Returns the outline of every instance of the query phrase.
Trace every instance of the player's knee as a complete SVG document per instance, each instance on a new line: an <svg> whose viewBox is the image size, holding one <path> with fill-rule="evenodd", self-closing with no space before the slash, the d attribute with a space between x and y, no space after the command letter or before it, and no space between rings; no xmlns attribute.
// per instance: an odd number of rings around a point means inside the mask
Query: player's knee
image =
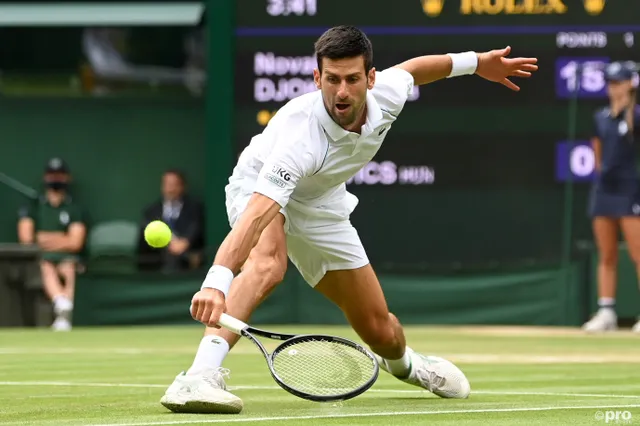
<svg viewBox="0 0 640 426"><path fill-rule="evenodd" d="M384 315L373 315L366 321L366 326L360 333L361 337L369 346L377 348L390 348L398 345L399 341L398 337L396 334L396 328L394 323L395 317L393 314Z"/></svg>
<svg viewBox="0 0 640 426"><path fill-rule="evenodd" d="M75 274L75 263L69 261L65 261L65 262L60 263L57 268L59 273L65 275L65 276Z"/></svg>
<svg viewBox="0 0 640 426"><path fill-rule="evenodd" d="M602 266L610 268L616 267L616 266L618 262L618 255L617 250L605 250L607 251L603 251L600 255L599 262Z"/></svg>

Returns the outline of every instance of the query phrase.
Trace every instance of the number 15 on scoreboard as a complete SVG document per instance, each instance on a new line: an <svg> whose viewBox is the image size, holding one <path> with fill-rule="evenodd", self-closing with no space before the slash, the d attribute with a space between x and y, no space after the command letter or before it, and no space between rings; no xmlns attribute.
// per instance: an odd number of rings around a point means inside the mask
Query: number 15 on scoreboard
<svg viewBox="0 0 640 426"><path fill-rule="evenodd" d="M592 57L588 58L558 58L556 61L556 95L560 98L569 98L573 96L576 89L578 98L602 98L606 97L606 82L604 72L605 65L609 62L609 58L603 57L595 58Z"/></svg>

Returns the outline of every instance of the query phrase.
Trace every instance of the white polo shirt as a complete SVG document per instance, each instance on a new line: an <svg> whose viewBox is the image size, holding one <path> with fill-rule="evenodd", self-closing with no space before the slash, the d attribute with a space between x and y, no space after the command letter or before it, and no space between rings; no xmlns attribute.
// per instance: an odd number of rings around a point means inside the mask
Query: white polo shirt
<svg viewBox="0 0 640 426"><path fill-rule="evenodd" d="M414 80L410 73L398 68L390 68L377 73L374 88L366 93L367 117L360 134L345 130L334 122L326 110L319 90L298 97L290 101L275 114L262 133L254 137L242 153L234 172L235 177L253 177L251 191L260 193L274 200L282 207L295 204L299 208L342 204L349 214L355 207L358 199L346 191L346 181L354 175L374 157L413 90Z"/></svg>

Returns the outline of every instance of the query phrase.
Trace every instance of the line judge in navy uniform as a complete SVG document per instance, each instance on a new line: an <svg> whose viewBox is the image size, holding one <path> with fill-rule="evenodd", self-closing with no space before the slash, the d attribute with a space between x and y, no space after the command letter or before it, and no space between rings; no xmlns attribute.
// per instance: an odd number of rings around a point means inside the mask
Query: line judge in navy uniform
<svg viewBox="0 0 640 426"><path fill-rule="evenodd" d="M594 235L599 255L597 274L598 280L598 312L582 327L587 331L604 331L617 329L617 317L615 309L617 282L618 244L618 231L621 230L627 243L630 256L640 269L640 177L637 167L637 149L640 142L640 109L636 104L637 75L632 63L615 62L608 65L605 71L609 101L609 105L596 111L594 118L595 131L592 141L596 159L596 174L589 203L589 213L592 219ZM640 334L640 320L632 329Z"/></svg>

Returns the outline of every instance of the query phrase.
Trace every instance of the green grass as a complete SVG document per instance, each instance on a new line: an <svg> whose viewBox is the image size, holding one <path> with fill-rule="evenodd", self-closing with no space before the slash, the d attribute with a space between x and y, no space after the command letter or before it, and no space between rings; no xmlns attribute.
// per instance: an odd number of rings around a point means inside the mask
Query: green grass
<svg viewBox="0 0 640 426"><path fill-rule="evenodd" d="M472 394L468 400L446 400L401 383L383 372L374 387L360 397L341 403L315 403L299 399L278 388L271 378L262 357L251 343L241 340L224 364L232 370L228 384L244 401L245 408L240 415L177 415L159 405L159 399L176 374L190 366L201 336L200 327L150 327L77 329L70 333L53 333L46 330L0 330L0 425L192 425L196 424L311 425L574 425L625 424L619 416L619 422L596 420L596 411L627 411L632 415L631 424L640 424L640 336L623 332L590 337L573 330L513 328L500 329L476 327L407 327L408 343L418 351L447 357L459 365L471 380ZM350 330L340 327L306 327L270 326L275 330L305 332L317 331L356 338Z"/></svg>

